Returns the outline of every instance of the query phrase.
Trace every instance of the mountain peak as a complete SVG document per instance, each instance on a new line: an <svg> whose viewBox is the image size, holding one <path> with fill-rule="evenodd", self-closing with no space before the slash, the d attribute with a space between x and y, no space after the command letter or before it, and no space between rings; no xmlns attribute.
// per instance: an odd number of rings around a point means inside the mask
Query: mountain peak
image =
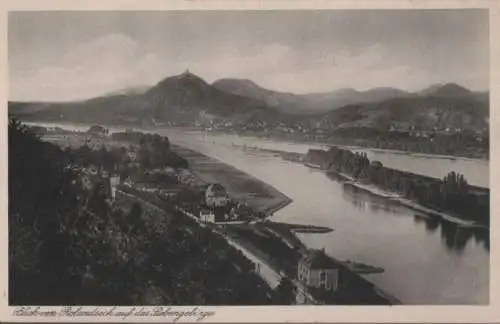
<svg viewBox="0 0 500 324"><path fill-rule="evenodd" d="M439 84L435 84L423 90L419 94L421 95L439 97L460 97L470 95L471 91L466 88L459 85L455 83L441 83Z"/></svg>
<svg viewBox="0 0 500 324"><path fill-rule="evenodd" d="M186 79L197 80L201 80L201 81L205 82L202 78L197 75L193 73L188 69L185 70L185 71L180 74L176 76L175 77L175 78L180 79Z"/></svg>
<svg viewBox="0 0 500 324"><path fill-rule="evenodd" d="M184 88L190 88L194 87L199 88L204 88L209 87L208 83L200 77L194 74L188 70L186 70L182 73L177 75L167 77L162 80L155 85L150 91L154 91L154 89L171 88L179 89Z"/></svg>
<svg viewBox="0 0 500 324"><path fill-rule="evenodd" d="M471 91L455 83L446 83L448 84L444 84L438 91L440 92L453 93L460 93L469 94L470 92Z"/></svg>
<svg viewBox="0 0 500 324"><path fill-rule="evenodd" d="M220 89L220 90L232 92L236 91L236 93L238 89L249 89L253 90L257 89L261 90L263 88L256 84L256 83L249 79L227 78L223 78L217 80L212 83L212 87L213 86Z"/></svg>

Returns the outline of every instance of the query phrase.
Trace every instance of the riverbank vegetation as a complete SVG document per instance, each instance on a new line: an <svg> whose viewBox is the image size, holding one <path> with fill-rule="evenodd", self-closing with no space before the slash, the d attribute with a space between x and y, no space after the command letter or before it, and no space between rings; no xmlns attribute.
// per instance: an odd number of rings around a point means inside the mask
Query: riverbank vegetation
<svg viewBox="0 0 500 324"><path fill-rule="evenodd" d="M335 131L334 141L338 141L348 145L355 144L364 147L393 150L397 150L416 153L447 155L489 159L489 137L485 134L479 135L472 132L446 133L440 132L412 130L414 131L380 130L373 128L348 128Z"/></svg>
<svg viewBox="0 0 500 324"><path fill-rule="evenodd" d="M476 221L485 224L489 224L489 190L470 186L464 176L451 171L442 179L436 179L385 167L379 161L370 161L365 153L353 153L352 151L332 146L328 151L320 150L309 150L305 161L319 165L324 169L346 175L363 184L372 184L383 190L395 192L406 198L419 204L437 211L449 213L457 217Z"/></svg>
<svg viewBox="0 0 500 324"><path fill-rule="evenodd" d="M193 221L176 211L173 204L165 202L164 208L154 208L137 199L124 204L117 201L110 202L109 194L99 185L88 191L82 188L81 179L75 169L82 167L76 163L84 163L87 151L72 151L44 142L17 121L9 121L9 305L117 305L162 305L166 304L183 305L251 305L272 304L276 302L275 294L260 277L254 273L254 265L221 237L206 229L200 227Z"/></svg>
<svg viewBox="0 0 500 324"><path fill-rule="evenodd" d="M270 139L330 145L345 146L359 146L359 147L401 151L413 153L444 155L482 159L489 159L489 137L487 133L479 135L471 132L452 133L428 131L427 132L415 130L411 131L383 130L367 127L347 127L330 131L326 130L319 132L315 129L308 129L306 130L298 129L294 132L285 132L272 128L266 131L260 130L241 130L230 132L243 136L255 136ZM223 129L218 131L224 133Z"/></svg>

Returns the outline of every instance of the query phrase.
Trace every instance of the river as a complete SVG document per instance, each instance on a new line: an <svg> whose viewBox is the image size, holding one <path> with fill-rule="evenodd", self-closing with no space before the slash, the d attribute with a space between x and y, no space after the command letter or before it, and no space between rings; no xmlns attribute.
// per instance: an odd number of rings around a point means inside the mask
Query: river
<svg viewBox="0 0 500 324"><path fill-rule="evenodd" d="M489 162L485 160L473 159L449 156L415 153L344 146L356 152L365 152L370 160L377 160L381 162L386 166L400 170L411 172L437 178L442 178L451 170L463 174L470 184L482 187L489 188ZM187 132L182 132L182 137L193 138L208 144L215 142L219 145L230 147L250 148L255 147L263 149L277 150L289 152L306 153L310 148L319 149L329 149L326 145L322 144L306 143L298 143L283 141L278 141L248 136L242 137L235 135L215 133ZM172 137L179 138L175 135L180 132L171 130L166 132Z"/></svg>
<svg viewBox="0 0 500 324"><path fill-rule="evenodd" d="M368 275L367 278L405 303L416 304L483 304L489 301L489 252L488 231L483 229L468 229L434 218L428 218L400 205L355 189L323 173L299 164L283 160L271 154L240 149L244 146L302 152L308 149L308 145L265 141L253 138L240 138L233 136L166 131L159 134L167 135L174 143L185 146L228 163L270 184L294 200L290 205L275 213L273 220L296 223L306 223L334 228L333 232L325 234L301 234L300 238L310 247L325 248L328 253L341 260L347 259L383 267L385 273ZM387 161L393 159L405 166L406 170L418 173L424 167L430 170L468 170L475 161L468 159L450 159L410 156L385 152L372 152L376 156L383 155ZM478 161L474 172L481 170L487 174L477 175L475 179L488 178L488 170L483 161ZM416 160L415 169L411 169L412 161ZM465 178L472 178L470 173Z"/></svg>
<svg viewBox="0 0 500 324"><path fill-rule="evenodd" d="M320 171L311 169L301 164L286 161L272 154L241 149L245 146L299 152L305 152L312 145L277 142L219 134L206 134L173 130L161 130L159 134L168 136L172 142L221 160L266 182L293 199L292 203L274 214L273 220L330 227L335 231L325 234L300 234L300 238L308 247L323 248L331 255L341 260L350 260L384 267L385 273L366 275L368 279L406 304L487 304L489 300L489 232L484 229L463 228L437 218L428 218L398 204L356 189ZM399 165L405 170L430 175L436 172L446 173L451 170L462 172L471 183L485 186L481 179L488 180L488 163L469 159L449 159L385 152L369 151L386 165Z"/></svg>

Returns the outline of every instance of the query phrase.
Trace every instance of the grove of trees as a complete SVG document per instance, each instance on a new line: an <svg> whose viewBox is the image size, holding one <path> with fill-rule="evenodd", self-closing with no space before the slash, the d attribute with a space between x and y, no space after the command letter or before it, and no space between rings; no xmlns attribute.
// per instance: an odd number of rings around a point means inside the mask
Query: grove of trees
<svg viewBox="0 0 500 324"><path fill-rule="evenodd" d="M378 161L370 161L365 153L358 153L332 146L328 151L316 150L310 150L307 156L310 162L319 164L326 169L345 174L363 182L373 184L383 189L400 193L404 196L422 205L436 210L449 212L461 217L475 220L489 225L489 194L483 194L472 191L464 176L453 171L449 172L443 179L436 179L398 170L385 167Z"/></svg>
<svg viewBox="0 0 500 324"><path fill-rule="evenodd" d="M260 277L253 272L254 265L221 237L206 229L201 228L191 220L176 212L173 206L163 208L162 217L149 218L144 216L144 208L135 202L128 211L105 202L99 190L83 191L79 185L78 176L73 170L75 160L67 152L52 144L43 142L19 122L11 119L9 128L9 305L141 305L159 304L189 305L196 304L228 305L241 304L245 305L272 304L276 302L275 294Z"/></svg>

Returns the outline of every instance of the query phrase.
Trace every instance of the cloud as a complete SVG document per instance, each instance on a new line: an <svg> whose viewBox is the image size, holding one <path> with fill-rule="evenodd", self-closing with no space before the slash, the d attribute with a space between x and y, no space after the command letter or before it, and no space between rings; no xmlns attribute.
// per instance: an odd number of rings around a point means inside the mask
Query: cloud
<svg viewBox="0 0 500 324"><path fill-rule="evenodd" d="M131 38L121 34L108 34L108 35L74 46L67 52L62 54L57 65L42 68L11 76L11 99L18 100L28 99L47 100L65 100L84 99L121 88L144 83L148 84L156 80L155 72L159 70L154 67L160 64L160 59L153 53L142 53L138 44Z"/></svg>
<svg viewBox="0 0 500 324"><path fill-rule="evenodd" d="M57 65L42 68L12 75L11 80L10 100L65 100L84 99L122 88L138 85L151 85L165 77L179 73L188 68L209 81L213 81L218 78L245 76L251 78L258 76L265 78L269 78L284 71L297 68L297 61L292 50L286 46L279 44L273 44L257 49L252 53L240 51L233 47L222 49L213 56L202 56L192 60L174 59L164 59L155 53L144 52L138 43L131 38L121 34L110 34L71 48L67 53L63 53Z"/></svg>
<svg viewBox="0 0 500 324"><path fill-rule="evenodd" d="M398 64L396 60L383 46L376 44L368 47L362 51L356 52L343 49L332 51L326 49L308 53L299 53L281 44L273 44L263 47L251 54L234 50L227 52L215 57L193 63L190 68L211 80L221 77L230 77L249 78L263 86L274 90L295 92L300 93L326 91L347 87L363 89L389 85L399 85L404 88L425 83L425 79L431 76L421 71L416 71L408 66Z"/></svg>
<svg viewBox="0 0 500 324"><path fill-rule="evenodd" d="M460 68L446 74L439 71L429 71L380 44L374 44L356 51L340 47L317 47L314 51L298 48L293 48L280 43L272 43L243 50L234 46L222 47L217 51L206 54L201 51L197 52L197 57L186 58L182 56L169 57L148 51L131 37L121 34L110 34L76 45L61 55L56 64L35 70L11 74L10 100L64 100L85 99L123 88L139 85L151 85L165 77L179 73L188 68L209 82L222 78L249 78L262 86L274 90L301 93L327 91L349 87L361 90L377 87L389 86L409 90L418 90L436 82L456 82L467 86L477 83L478 79L487 79L480 70L476 73L464 73Z"/></svg>

